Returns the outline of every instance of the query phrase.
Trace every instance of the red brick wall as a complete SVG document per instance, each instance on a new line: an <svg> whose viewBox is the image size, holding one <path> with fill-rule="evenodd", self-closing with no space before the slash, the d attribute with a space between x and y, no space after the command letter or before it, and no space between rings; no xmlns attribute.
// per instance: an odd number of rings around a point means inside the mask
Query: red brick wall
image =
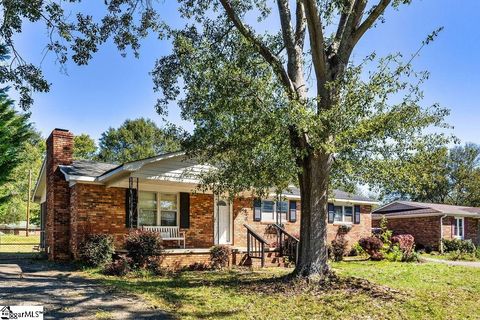
<svg viewBox="0 0 480 320"><path fill-rule="evenodd" d="M68 260L71 255L69 248L70 230L70 207L69 203L70 197L70 189L68 185L58 167L60 165L70 165L73 160L73 134L67 131L55 129L51 134L47 140L46 165L46 224L45 228L46 238L46 248L49 260Z"/></svg>
<svg viewBox="0 0 480 320"><path fill-rule="evenodd" d="M372 222L371 215L372 207L368 205L360 205L360 211L361 215L359 224L352 224L350 230L345 234L345 238L348 242L348 247L350 247L354 244L359 241L360 238L366 237L371 235ZM327 224L327 242L330 243L340 234L339 232L340 225L332 224Z"/></svg>
<svg viewBox="0 0 480 320"><path fill-rule="evenodd" d="M245 198L243 199L235 199L233 203L234 235L234 241L233 245L237 247L247 247L246 233L247 234L244 224L247 224L266 240L271 243L276 242L276 234L269 234L265 228L272 223L253 221L253 198ZM353 224L351 230L346 234L346 238L350 247L361 238L371 234L371 206L365 206L361 205L361 224ZM297 201L297 218L296 222L284 222L286 230L290 233L298 236L300 231L300 222L301 208L300 201ZM339 225L328 224L327 229L327 241L330 243L337 236Z"/></svg>
<svg viewBox="0 0 480 320"><path fill-rule="evenodd" d="M71 229L70 246L75 258L78 258L78 248L87 234L98 234L102 233L114 235L116 247L120 249L123 245L124 237L128 230L126 227L126 203L125 205L126 193L124 188L108 188L102 185L86 184L75 184L71 189L70 207L71 217Z"/></svg>
<svg viewBox="0 0 480 320"><path fill-rule="evenodd" d="M274 234L268 233L266 229L272 223L266 222L253 221L253 198L236 198L233 202L233 245L237 247L247 247L247 231L243 224L246 224L253 228L257 233L270 243L276 242L276 233ZM297 201L297 218L296 222L283 221L286 230L293 235L298 235L300 227L300 201Z"/></svg>
<svg viewBox="0 0 480 320"><path fill-rule="evenodd" d="M208 248L214 245L214 198L212 194L207 194L195 193L190 195L190 228L180 230L186 232L186 246L189 248Z"/></svg>
<svg viewBox="0 0 480 320"><path fill-rule="evenodd" d="M440 217L435 216L433 217L417 217L407 218L387 219L387 227L395 234L410 234L414 236L416 244L427 246L438 247L440 240ZM449 223L448 219L444 219L444 237L448 237L447 232L445 232L445 225ZM374 220L373 225L379 228L380 220ZM448 227L451 228L450 224Z"/></svg>
<svg viewBox="0 0 480 320"><path fill-rule="evenodd" d="M392 230L396 234L411 234L414 236L416 244L427 245L438 248L441 236L440 229L440 216L436 216L432 217L418 217L390 219L387 218L387 222L388 228ZM465 232L464 239L471 239L474 243L478 243L479 239L479 223L478 219L466 218L464 220L465 225L464 230ZM446 239L454 239L454 217L445 217L442 222L443 238ZM373 225L379 228L380 220L374 220Z"/></svg>

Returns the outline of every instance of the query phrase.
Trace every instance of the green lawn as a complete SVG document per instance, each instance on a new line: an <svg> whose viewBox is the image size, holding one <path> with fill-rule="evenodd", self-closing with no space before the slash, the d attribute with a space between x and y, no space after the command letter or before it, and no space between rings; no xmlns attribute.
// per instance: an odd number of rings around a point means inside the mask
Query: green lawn
<svg viewBox="0 0 480 320"><path fill-rule="evenodd" d="M0 237L0 253L6 253L4 252L12 253L21 252L19 253L33 252L34 246L38 246L40 242L40 235L30 235L27 237L24 235L2 234Z"/></svg>
<svg viewBox="0 0 480 320"><path fill-rule="evenodd" d="M350 261L350 262L333 263L333 267L342 278L349 276L365 278L376 284L393 288L396 292L393 299L375 297L365 290L353 290L346 288L314 293L304 292L271 293L277 291L269 281L292 271L283 269L268 269L253 272L238 270L219 272L186 272L174 277L151 277L123 278L107 277L90 270L89 275L99 278L106 284L144 296L156 307L170 312L182 319L196 319L200 318L221 319L394 319L480 319L480 269L457 267L431 263L418 264ZM267 288L271 286L271 292L266 292L257 288Z"/></svg>

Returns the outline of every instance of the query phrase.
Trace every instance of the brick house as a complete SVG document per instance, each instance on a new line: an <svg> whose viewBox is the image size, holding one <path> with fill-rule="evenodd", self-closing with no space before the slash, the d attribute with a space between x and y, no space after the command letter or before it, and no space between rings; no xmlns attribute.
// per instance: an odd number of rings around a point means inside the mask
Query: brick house
<svg viewBox="0 0 480 320"><path fill-rule="evenodd" d="M73 134L65 130L55 128L47 140L47 154L34 190L34 201L41 204L42 227L45 231L44 246L49 258L53 260L77 259L80 245L87 234L106 233L114 236L117 250L122 248L124 236L130 228L146 228L161 232L164 239L173 238L177 241L166 241L166 263L188 264L207 261L209 257L209 248L216 244L230 245L241 259L243 254L260 239L265 242L267 248L278 242L278 225L283 231L285 236L294 238L299 233L300 219L300 197L298 189L292 188L280 195L272 194L265 199L255 199L247 193L230 201L228 198L197 190L199 173L212 168L186 158L183 152L168 153L119 165L82 160L73 160ZM329 207L328 241L334 240L340 229L347 232L346 237L350 245L371 233L371 209L377 202L366 197L336 191Z"/></svg>
<svg viewBox="0 0 480 320"><path fill-rule="evenodd" d="M372 215L372 223L373 227L378 227L383 216L387 217L387 226L396 234L413 234L417 246L424 247L428 246L434 249L439 249L441 239L470 239L477 245L480 240L480 208L430 203L424 203L405 201L395 201L375 210Z"/></svg>

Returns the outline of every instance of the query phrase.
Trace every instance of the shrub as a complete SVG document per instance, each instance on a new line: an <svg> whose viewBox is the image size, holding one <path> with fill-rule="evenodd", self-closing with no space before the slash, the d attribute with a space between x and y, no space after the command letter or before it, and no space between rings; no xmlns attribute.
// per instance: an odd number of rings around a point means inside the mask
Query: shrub
<svg viewBox="0 0 480 320"><path fill-rule="evenodd" d="M480 259L480 245L475 251L475 257L478 259Z"/></svg>
<svg viewBox="0 0 480 320"><path fill-rule="evenodd" d="M229 258L231 254L231 250L230 247L223 245L215 245L217 246L213 246L210 250L210 257L213 269L222 269L228 266L229 262Z"/></svg>
<svg viewBox="0 0 480 320"><path fill-rule="evenodd" d="M457 251L461 253L466 253L471 254L475 253L476 249L475 245L474 244L471 240L466 240L454 239L450 240L446 239L442 239L443 246L445 252L450 252Z"/></svg>
<svg viewBox="0 0 480 320"><path fill-rule="evenodd" d="M357 242L353 244L351 249L349 253L349 256L361 256L366 254L365 250L360 246L358 242Z"/></svg>
<svg viewBox="0 0 480 320"><path fill-rule="evenodd" d="M343 236L339 236L331 242L331 248L333 257L335 261L342 261L343 257L346 253L348 242Z"/></svg>
<svg viewBox="0 0 480 320"><path fill-rule="evenodd" d="M162 256L152 256L147 259L146 266L147 270L149 270L152 274L157 275L164 275L166 272L164 267L162 266L163 258Z"/></svg>
<svg viewBox="0 0 480 320"><path fill-rule="evenodd" d="M414 238L411 234L404 234L402 235L397 235L391 238L392 243L394 246L398 246L398 247L402 253L402 261L412 261L412 257L414 254L415 243Z"/></svg>
<svg viewBox="0 0 480 320"><path fill-rule="evenodd" d="M132 259L135 266L138 267L145 267L149 259L153 257L161 256L163 252L162 241L160 234L156 232L147 230L138 229L132 231L126 236L125 241L125 248L128 252L128 256Z"/></svg>
<svg viewBox="0 0 480 320"><path fill-rule="evenodd" d="M384 216L382 216L382 218L380 222L380 226L381 230L380 235L379 235L382 242L386 247L390 247L391 245L391 240L393 232L393 231L388 229L388 222L386 217Z"/></svg>
<svg viewBox="0 0 480 320"><path fill-rule="evenodd" d="M403 253L399 246L397 245L393 245L385 254L385 259L392 262L398 262L403 261Z"/></svg>
<svg viewBox="0 0 480 320"><path fill-rule="evenodd" d="M105 234L93 234L87 236L85 240L80 247L80 259L88 265L96 267L102 266L111 261L114 252L114 248L113 237L109 235Z"/></svg>
<svg viewBox="0 0 480 320"><path fill-rule="evenodd" d="M107 275L118 276L124 276L128 274L131 270L132 259L122 256L117 259L111 262L104 267L103 272L103 273Z"/></svg>
<svg viewBox="0 0 480 320"><path fill-rule="evenodd" d="M382 253L381 250L383 246L383 243L379 238L372 236L368 237L364 237L359 240L359 245L367 252L370 257L371 260L381 260L384 258Z"/></svg>

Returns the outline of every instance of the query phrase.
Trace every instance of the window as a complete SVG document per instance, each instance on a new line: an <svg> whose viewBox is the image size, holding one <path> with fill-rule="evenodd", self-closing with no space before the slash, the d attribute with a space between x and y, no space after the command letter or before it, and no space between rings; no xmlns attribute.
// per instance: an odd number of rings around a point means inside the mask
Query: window
<svg viewBox="0 0 480 320"><path fill-rule="evenodd" d="M160 225L165 226L177 226L177 194L160 194L160 214L161 218Z"/></svg>
<svg viewBox="0 0 480 320"><path fill-rule="evenodd" d="M463 217L459 217L461 218L454 218L454 234L455 238L462 239L464 238L464 221Z"/></svg>
<svg viewBox="0 0 480 320"><path fill-rule="evenodd" d="M353 223L353 215L354 211L352 206L337 206L329 205L329 217L329 223Z"/></svg>
<svg viewBox="0 0 480 320"><path fill-rule="evenodd" d="M157 225L157 194L152 192L139 192L138 201L139 214L138 215L138 225L142 226Z"/></svg>
<svg viewBox="0 0 480 320"><path fill-rule="evenodd" d="M264 221L275 222L279 221L286 222L287 220L288 206L288 201L283 201L261 200L261 220Z"/></svg>
<svg viewBox="0 0 480 320"><path fill-rule="evenodd" d="M158 225L163 226L177 226L177 220L178 209L177 202L177 194L160 193L150 192L139 192L139 200L138 209L139 207L138 222L138 226L154 226Z"/></svg>

